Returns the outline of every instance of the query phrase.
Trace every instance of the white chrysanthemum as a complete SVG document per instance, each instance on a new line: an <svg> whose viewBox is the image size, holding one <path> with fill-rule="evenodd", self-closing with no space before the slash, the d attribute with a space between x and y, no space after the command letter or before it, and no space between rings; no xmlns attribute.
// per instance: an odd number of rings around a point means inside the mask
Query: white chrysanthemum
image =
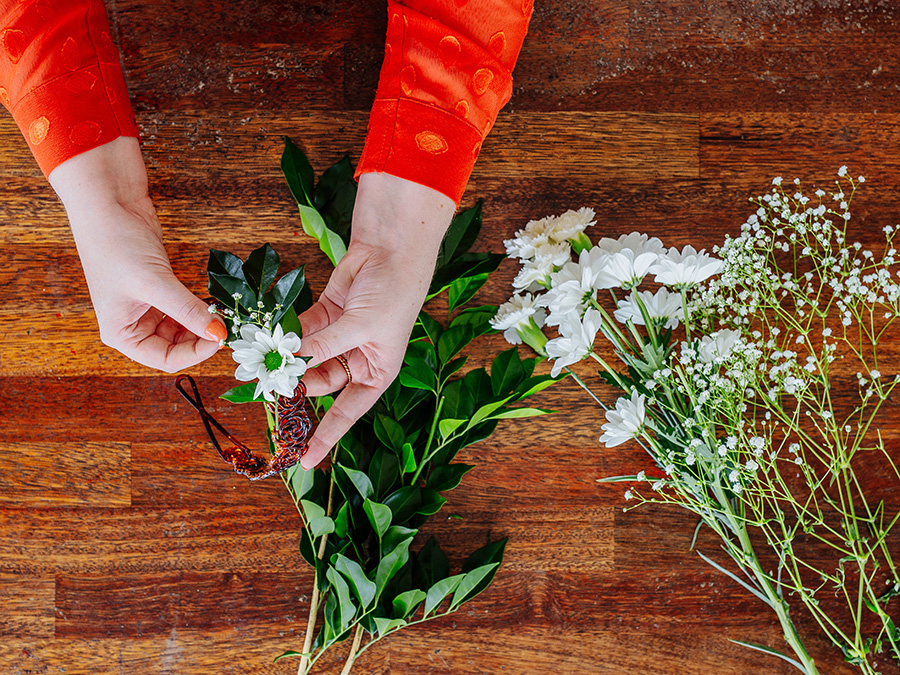
<svg viewBox="0 0 900 675"><path fill-rule="evenodd" d="M682 290L703 281L720 272L724 269L724 262L705 253L702 248L699 252L689 245L680 252L674 248L670 249L665 255L661 255L650 271L656 275L655 281Z"/></svg>
<svg viewBox="0 0 900 675"><path fill-rule="evenodd" d="M571 247L567 244L544 243L536 248L533 259L526 261L514 280L512 285L517 291L528 290L534 291L548 283L550 274L571 260Z"/></svg>
<svg viewBox="0 0 900 675"><path fill-rule="evenodd" d="M603 433L599 440L609 448L617 446L637 436L640 432L645 422L646 417L645 408L645 396L634 390L629 398L622 397L617 400L615 410L607 410L605 415L608 422L602 425Z"/></svg>
<svg viewBox="0 0 900 675"><path fill-rule="evenodd" d="M726 329L722 329L710 335L702 337L698 350L698 358L701 362L706 363L722 362L729 357L734 348L741 340L741 334L737 331Z"/></svg>
<svg viewBox="0 0 900 675"><path fill-rule="evenodd" d="M532 259L537 255L537 250L550 242L551 224L555 219L551 216L538 220L529 221L524 229L517 231L513 239L503 241L509 258L519 258L524 262Z"/></svg>
<svg viewBox="0 0 900 675"><path fill-rule="evenodd" d="M628 289L638 285L658 260L660 254L653 252L636 253L633 248L623 248L622 250L604 256L601 270L595 282L595 288L600 289L610 289L620 287Z"/></svg>
<svg viewBox="0 0 900 675"><path fill-rule="evenodd" d="M655 325L663 325L668 329L675 329L679 324L679 317L682 311L682 296L678 293L671 293L664 287L658 290L655 294L650 291L632 291L630 295L618 303L618 307L614 312L615 319L625 324L630 319L635 325L644 325L644 318L638 303L638 297L643 305L646 312Z"/></svg>
<svg viewBox="0 0 900 675"><path fill-rule="evenodd" d="M586 311L584 317L580 319L577 315L571 315L560 326L560 337L548 341L545 347L548 357L553 360L551 372L553 377L557 377L563 368L578 362L585 357L592 351L594 340L602 322L602 317L596 309L591 308Z"/></svg>
<svg viewBox="0 0 900 675"><path fill-rule="evenodd" d="M511 297L509 301L501 305L495 315L490 321L490 325L496 330L503 330L505 339L512 344L519 344L523 343L517 331L528 325L532 319L539 328L543 326L546 315L545 310L538 306L536 299L529 292L523 295L516 294Z"/></svg>
<svg viewBox="0 0 900 675"><path fill-rule="evenodd" d="M605 237L601 239L597 246L602 250L608 253L616 253L625 250L631 250L635 255L639 255L643 253L652 253L663 254L665 251L665 247L661 240L655 237L651 238L644 234L635 231L619 237L615 239Z"/></svg>
<svg viewBox="0 0 900 675"><path fill-rule="evenodd" d="M573 239L577 237L589 226L595 224L595 213L591 208L583 207L577 211L569 210L553 220L549 225L548 230L549 235L552 241L557 242L565 242Z"/></svg>
<svg viewBox="0 0 900 675"><path fill-rule="evenodd" d="M550 275L550 289L538 300L538 304L549 309L550 314L547 320L547 325L558 326L567 317L574 314L580 316L595 294L595 281L601 270L606 253L595 247L581 252L578 262L569 262L558 271Z"/></svg>
<svg viewBox="0 0 900 675"><path fill-rule="evenodd" d="M276 326L274 333L263 327L252 324L244 324L240 330L241 339L230 343L233 350L232 357L239 365L235 372L236 379L243 381L259 380L254 394L254 398L262 394L267 401L275 401L274 392L280 395L292 397L300 379L305 374L307 367L306 361L294 355L300 350L301 339L294 332L284 333L280 324Z"/></svg>

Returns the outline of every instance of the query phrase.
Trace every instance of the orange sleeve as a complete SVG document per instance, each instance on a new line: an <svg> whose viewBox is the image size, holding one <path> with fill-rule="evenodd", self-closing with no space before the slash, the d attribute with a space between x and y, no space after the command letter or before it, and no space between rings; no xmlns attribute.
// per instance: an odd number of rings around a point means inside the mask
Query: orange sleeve
<svg viewBox="0 0 900 675"><path fill-rule="evenodd" d="M389 18L384 58L378 87L370 118L367 138L356 173L384 172L434 188L459 203L483 140L492 127L498 113L509 100L512 90L512 72L524 39L533 9L533 0L388 0Z"/></svg>
<svg viewBox="0 0 900 675"><path fill-rule="evenodd" d="M109 142L120 136L138 136L118 53L111 36L103 0L0 0L0 101L11 112L45 175L69 158Z"/></svg>

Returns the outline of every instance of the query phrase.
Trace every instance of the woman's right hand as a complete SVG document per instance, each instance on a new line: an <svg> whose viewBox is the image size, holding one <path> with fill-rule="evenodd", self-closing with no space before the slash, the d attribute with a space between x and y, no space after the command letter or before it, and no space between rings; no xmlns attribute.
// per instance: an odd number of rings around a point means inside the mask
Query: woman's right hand
<svg viewBox="0 0 900 675"><path fill-rule="evenodd" d="M137 138L121 137L112 142L71 158L52 171L48 179L64 203L78 250L103 342L143 365L169 372L174 372L194 365L212 356L227 336L224 322L209 314L206 304L185 288L174 275L162 242L161 227L147 189L146 173Z"/></svg>

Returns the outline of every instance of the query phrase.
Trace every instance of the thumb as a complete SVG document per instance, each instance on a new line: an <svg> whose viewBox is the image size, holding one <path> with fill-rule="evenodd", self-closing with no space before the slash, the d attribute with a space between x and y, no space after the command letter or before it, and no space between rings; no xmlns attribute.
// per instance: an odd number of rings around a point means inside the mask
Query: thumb
<svg viewBox="0 0 900 675"><path fill-rule="evenodd" d="M228 336L224 322L218 317L210 314L208 305L193 294L171 273L155 284L150 301L155 307L202 340L217 344Z"/></svg>

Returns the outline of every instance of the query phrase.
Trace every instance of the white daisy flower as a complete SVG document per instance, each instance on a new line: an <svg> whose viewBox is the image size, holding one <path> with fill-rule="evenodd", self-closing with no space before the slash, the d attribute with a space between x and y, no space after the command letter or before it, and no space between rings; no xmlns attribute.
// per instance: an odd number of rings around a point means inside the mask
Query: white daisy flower
<svg viewBox="0 0 900 675"><path fill-rule="evenodd" d="M569 210L556 218L550 223L548 229L551 240L560 243L568 241L576 238L589 226L595 224L595 213L591 208L583 207L577 211Z"/></svg>
<svg viewBox="0 0 900 675"><path fill-rule="evenodd" d="M650 291L632 291L630 295L618 303L618 307L614 312L615 319L625 324L630 320L636 325L644 325L644 318L638 303L638 297L646 312L654 324L669 329L676 329L679 324L679 317L682 311L682 297L680 293L671 293L664 287L658 290L655 294Z"/></svg>
<svg viewBox="0 0 900 675"><path fill-rule="evenodd" d="M605 415L608 422L601 427L604 431L599 440L609 448L617 446L637 436L644 425L646 417L645 408L645 396L634 390L629 398L622 397L617 400L615 410L607 410Z"/></svg>
<svg viewBox="0 0 900 675"><path fill-rule="evenodd" d="M680 253L676 248L670 249L665 255L661 255L650 271L656 275L655 281L681 290L688 288L721 272L724 268L724 262L705 253L702 248L699 252L688 244Z"/></svg>
<svg viewBox="0 0 900 675"><path fill-rule="evenodd" d="M523 295L519 294L513 295L508 302L501 305L495 315L490 321L490 325L496 330L503 330L505 339L511 344L521 344L522 340L518 333L518 329L525 328L532 320L538 328L543 327L546 316L545 310L538 305L536 300L532 294L527 293Z"/></svg>
<svg viewBox="0 0 900 675"><path fill-rule="evenodd" d="M621 250L604 256L601 270L595 282L595 286L598 290L621 287L627 289L631 288L639 284L650 270L657 262L660 256L655 252L637 252L631 248L625 248Z"/></svg>
<svg viewBox="0 0 900 675"><path fill-rule="evenodd" d="M578 362L587 356L592 350L595 337L602 323L602 318L600 312L592 308L586 311L584 316L581 320L577 315L571 315L560 326L560 337L548 341L545 347L548 357L553 360L551 372L553 377L557 377L563 368Z"/></svg>
<svg viewBox="0 0 900 675"><path fill-rule="evenodd" d="M518 291L527 290L534 291L548 284L550 274L571 260L571 247L567 244L555 244L545 242L534 249L535 254L532 260L527 260L513 281L513 287Z"/></svg>
<svg viewBox="0 0 900 675"><path fill-rule="evenodd" d="M266 400L275 401L275 394L292 397L300 379L306 373L307 363L294 354L300 350L301 340L294 332L284 333L281 325L277 325L273 334L266 328L252 324L244 324L240 330L241 339L230 343L233 350L232 357L239 365L235 372L236 379L243 381L259 380L253 397L258 397L261 393Z"/></svg>
<svg viewBox="0 0 900 675"><path fill-rule="evenodd" d="M607 255L597 247L581 252L578 262L569 262L558 271L550 275L550 289L538 300L538 304L550 309L550 315L547 319L547 324L552 326L559 325L567 317L572 314L580 316L595 294L594 284L602 268L603 259Z"/></svg>
<svg viewBox="0 0 900 675"><path fill-rule="evenodd" d="M734 348L741 340L741 334L737 331L726 329L722 329L710 335L702 337L700 343L698 351L698 359L704 363L721 363L729 357Z"/></svg>
<svg viewBox="0 0 900 675"><path fill-rule="evenodd" d="M635 255L639 255L643 253L654 253L663 254L665 251L665 247L661 240L655 237L649 239L647 234L643 234L635 231L619 237L615 239L603 237L597 245L600 249L610 253L616 253L627 249L632 251Z"/></svg>

